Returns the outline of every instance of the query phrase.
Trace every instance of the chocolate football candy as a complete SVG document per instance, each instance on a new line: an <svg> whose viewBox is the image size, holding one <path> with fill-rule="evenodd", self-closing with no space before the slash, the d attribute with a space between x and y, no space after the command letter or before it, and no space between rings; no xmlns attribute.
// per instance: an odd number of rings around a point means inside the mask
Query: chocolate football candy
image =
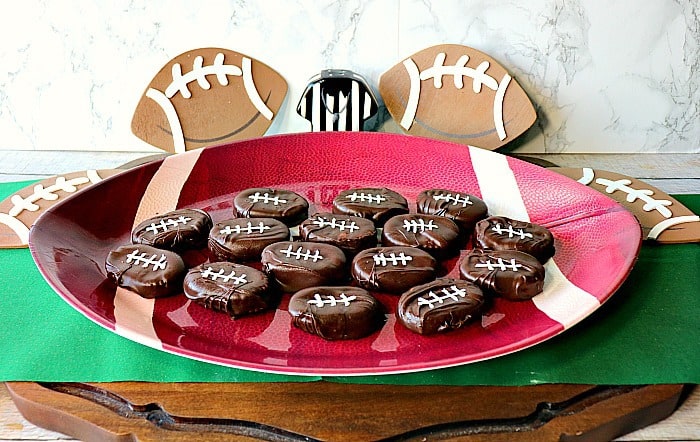
<svg viewBox="0 0 700 442"><path fill-rule="evenodd" d="M401 214L406 214L409 212L407 200L400 194L388 188L353 188L340 192L333 201L332 213L350 215L366 218L372 220L376 226L381 227L387 220L393 216Z"/></svg>
<svg viewBox="0 0 700 442"><path fill-rule="evenodd" d="M384 224L381 241L383 246L398 246L415 247L426 251L438 259L442 259L454 254L459 250L460 240L460 230L458 225L448 218L436 215L410 214L393 217Z"/></svg>
<svg viewBox="0 0 700 442"><path fill-rule="evenodd" d="M362 287L369 290L392 293L401 293L413 286L422 284L435 278L438 262L432 255L420 249L411 247L390 246L366 249L358 253L352 261L351 272L353 279Z"/></svg>
<svg viewBox="0 0 700 442"><path fill-rule="evenodd" d="M290 240L290 228L282 222L272 218L235 218L216 223L212 228L209 234L208 246L210 251L221 261L242 262L259 260L263 249L267 246L276 242Z"/></svg>
<svg viewBox="0 0 700 442"><path fill-rule="evenodd" d="M305 198L294 192L283 189L261 188L252 188L241 191L234 197L234 215L243 218L272 218L277 219L289 226L295 226L308 217L308 213L309 203Z"/></svg>
<svg viewBox="0 0 700 442"><path fill-rule="evenodd" d="M363 338L373 333L381 327L385 320L384 309L381 303L368 292L361 288L349 286L321 286L307 288L297 292L291 297L288 309L294 325L305 332L317 335L327 340L346 340Z"/></svg>
<svg viewBox="0 0 700 442"><path fill-rule="evenodd" d="M542 264L533 256L523 252L507 250L500 251L492 250L473 249L460 261L460 274L463 279L475 283L485 291L512 301L518 301L527 300L542 292L544 284L545 270Z"/></svg>
<svg viewBox="0 0 700 442"><path fill-rule="evenodd" d="M444 216L452 220L459 225L465 234L470 234L474 227L477 221L485 218L488 214L488 210L485 202L475 196L460 192L442 189L431 189L421 192L416 198L417 212L423 214L430 214Z"/></svg>
<svg viewBox="0 0 700 442"><path fill-rule="evenodd" d="M181 257L172 251L161 249L146 245L136 244L138 245L123 245L109 252L105 262L105 267L108 278L119 286L139 294L145 298L156 298L171 295L182 291L182 282L187 270Z"/></svg>
<svg viewBox="0 0 700 442"><path fill-rule="evenodd" d="M263 251L261 257L263 271L278 284L284 292L295 292L307 287L338 284L347 281L346 258L344 252L338 247L328 244L303 241L296 242L292 241L284 241L267 246Z"/></svg>
<svg viewBox="0 0 700 442"><path fill-rule="evenodd" d="M520 221L500 216L492 216L476 223L474 234L474 247L496 250L515 250L524 252L534 256L543 264L555 254L553 234L544 227L533 223Z"/></svg>
<svg viewBox="0 0 700 442"><path fill-rule="evenodd" d="M171 211L145 220L138 224L132 231L132 243L150 245L158 248L179 251L202 248L206 245L207 239L212 226L212 220L208 213L202 210L185 208Z"/></svg>
<svg viewBox="0 0 700 442"><path fill-rule="evenodd" d="M183 284L184 295L206 308L225 313L234 318L267 310L271 305L275 297L272 291L267 277L263 272L248 266L226 262L203 263L187 272Z"/></svg>
<svg viewBox="0 0 700 442"><path fill-rule="evenodd" d="M401 295L398 302L397 315L400 322L410 330L418 334L429 335L445 332L461 328L475 319L483 311L486 304L486 299L481 289L471 282L450 278L441 278L412 288Z"/></svg>
<svg viewBox="0 0 700 442"><path fill-rule="evenodd" d="M326 213L316 213L308 219L302 222L299 228L301 239L305 241L321 242L331 244L340 248L345 252L347 256L353 256L361 250L375 246L377 242L376 228L371 220L355 216Z"/></svg>

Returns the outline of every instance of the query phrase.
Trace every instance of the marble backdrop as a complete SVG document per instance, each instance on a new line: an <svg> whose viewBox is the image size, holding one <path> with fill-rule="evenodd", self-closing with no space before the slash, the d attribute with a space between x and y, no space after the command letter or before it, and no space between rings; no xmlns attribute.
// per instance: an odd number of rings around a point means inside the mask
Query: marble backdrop
<svg viewBox="0 0 700 442"><path fill-rule="evenodd" d="M287 100L267 134L308 131L310 124L296 113L295 108L308 79L325 68L348 68L362 74L376 90L379 75L404 58L428 46L443 43L465 44L490 55L512 73L534 102L539 117L534 127L511 145L522 152L700 152L700 7L696 0L567 0L495 1L461 0L432 1L424 0L300 0L260 1L228 0L191 2L186 0L116 1L81 0L69 1L30 0L21 2L11 10L5 9L0 38L0 149L156 150L131 134L130 123L137 101L156 72L173 57L188 50L211 46L228 48L257 58L282 74L290 84ZM400 131L384 109L376 120L375 130Z"/></svg>

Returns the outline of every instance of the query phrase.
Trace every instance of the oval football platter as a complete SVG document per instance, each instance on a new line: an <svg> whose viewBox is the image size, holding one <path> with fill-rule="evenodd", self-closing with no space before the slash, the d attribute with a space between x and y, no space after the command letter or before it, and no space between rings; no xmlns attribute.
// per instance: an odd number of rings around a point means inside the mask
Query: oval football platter
<svg viewBox="0 0 700 442"><path fill-rule="evenodd" d="M124 337L170 353L227 366L279 373L310 375L361 375L412 372L469 363L519 351L558 335L597 310L625 280L638 254L642 233L634 216L613 200L566 177L528 163L485 150L437 140L402 135L361 132L322 132L272 136L195 150L148 163L109 178L48 209L34 225L30 235L30 250L43 276L65 301L96 323ZM373 335L353 341L329 342L293 327L287 307L290 295L285 293L276 309L236 320L193 303L181 294L155 300L144 299L107 281L103 262L110 250L129 242L131 229L141 220L176 208L192 207L208 211L215 222L232 217L234 195L245 189L259 186L285 188L303 195L311 204L310 213L329 210L336 194L351 187L389 187L407 198L414 213L416 196L423 190L438 187L469 193L486 201L490 213L533 222L549 228L555 237L556 255L547 262L544 292L529 301L513 302L497 299L480 319L460 330L428 338L414 333L397 322L395 314L398 296L375 293L387 310L385 325ZM458 257L443 262L442 275L458 277ZM190 266L205 262L209 257L205 251L183 255Z"/></svg>

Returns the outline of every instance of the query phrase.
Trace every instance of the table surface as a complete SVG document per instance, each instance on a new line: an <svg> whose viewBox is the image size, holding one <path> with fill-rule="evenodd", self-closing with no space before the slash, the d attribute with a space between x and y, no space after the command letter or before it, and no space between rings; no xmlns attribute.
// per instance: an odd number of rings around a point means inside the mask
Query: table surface
<svg viewBox="0 0 700 442"><path fill-rule="evenodd" d="M564 167L587 167L615 172L634 177L671 194L700 193L700 154L529 154L528 157L542 159ZM45 178L52 175L90 169L108 169L154 154L142 152L27 151L1 150L0 155L0 182L20 181ZM620 438L625 441L652 440L677 440L700 441L700 389L695 388L677 411L665 420ZM37 427L28 422L20 415L4 387L0 385L0 440L31 441L72 440L67 436Z"/></svg>

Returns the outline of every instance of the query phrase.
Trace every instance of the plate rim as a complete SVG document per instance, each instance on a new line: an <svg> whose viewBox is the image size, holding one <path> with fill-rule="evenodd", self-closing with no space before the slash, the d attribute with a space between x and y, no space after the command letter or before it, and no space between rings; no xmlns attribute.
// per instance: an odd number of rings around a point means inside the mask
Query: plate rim
<svg viewBox="0 0 700 442"><path fill-rule="evenodd" d="M42 276L56 294L73 308L98 325L128 340L174 355L220 366L248 370L265 373L298 376L365 376L413 373L465 365L497 358L515 353L533 347L561 334L591 315L610 299L628 277L638 258L642 243L641 227L637 226L639 231L636 249L631 261L625 271L617 274L615 281L611 281L607 296L602 299L597 307L583 313L580 318L568 327L560 327L557 331L546 330L542 337L528 339L526 343L518 341L509 345L509 349L504 351L490 350L485 352L488 356L468 358L453 356L434 363L418 362L405 363L398 366L374 366L370 368L308 367L293 367L227 359L222 357L205 354L185 348L177 347L162 341L157 345L145 339L138 339L130 332L124 333L112 322L89 309L66 288L58 286L43 266L33 238L34 226L30 229L29 246L32 257ZM334 136L339 133L307 133L279 134L211 146L201 149L229 149L241 144L263 139L271 141L292 137L307 136ZM85 191L94 191L116 179L123 174L157 166L156 171L168 157L163 157L137 166L106 178ZM471 147L439 140L410 135L375 132L361 132L362 136L396 137L413 138L418 144L422 140L432 143L451 145L463 149ZM43 223L64 205L77 196L72 194L70 197L60 201L40 215L34 224L39 229L43 228ZM608 199L634 219L633 215L617 202L583 185L580 190L584 192L588 191ZM527 163L526 161L497 152L487 151L491 154L499 155L521 163ZM194 155L192 151L169 156ZM549 174L556 175L553 171L548 171Z"/></svg>

